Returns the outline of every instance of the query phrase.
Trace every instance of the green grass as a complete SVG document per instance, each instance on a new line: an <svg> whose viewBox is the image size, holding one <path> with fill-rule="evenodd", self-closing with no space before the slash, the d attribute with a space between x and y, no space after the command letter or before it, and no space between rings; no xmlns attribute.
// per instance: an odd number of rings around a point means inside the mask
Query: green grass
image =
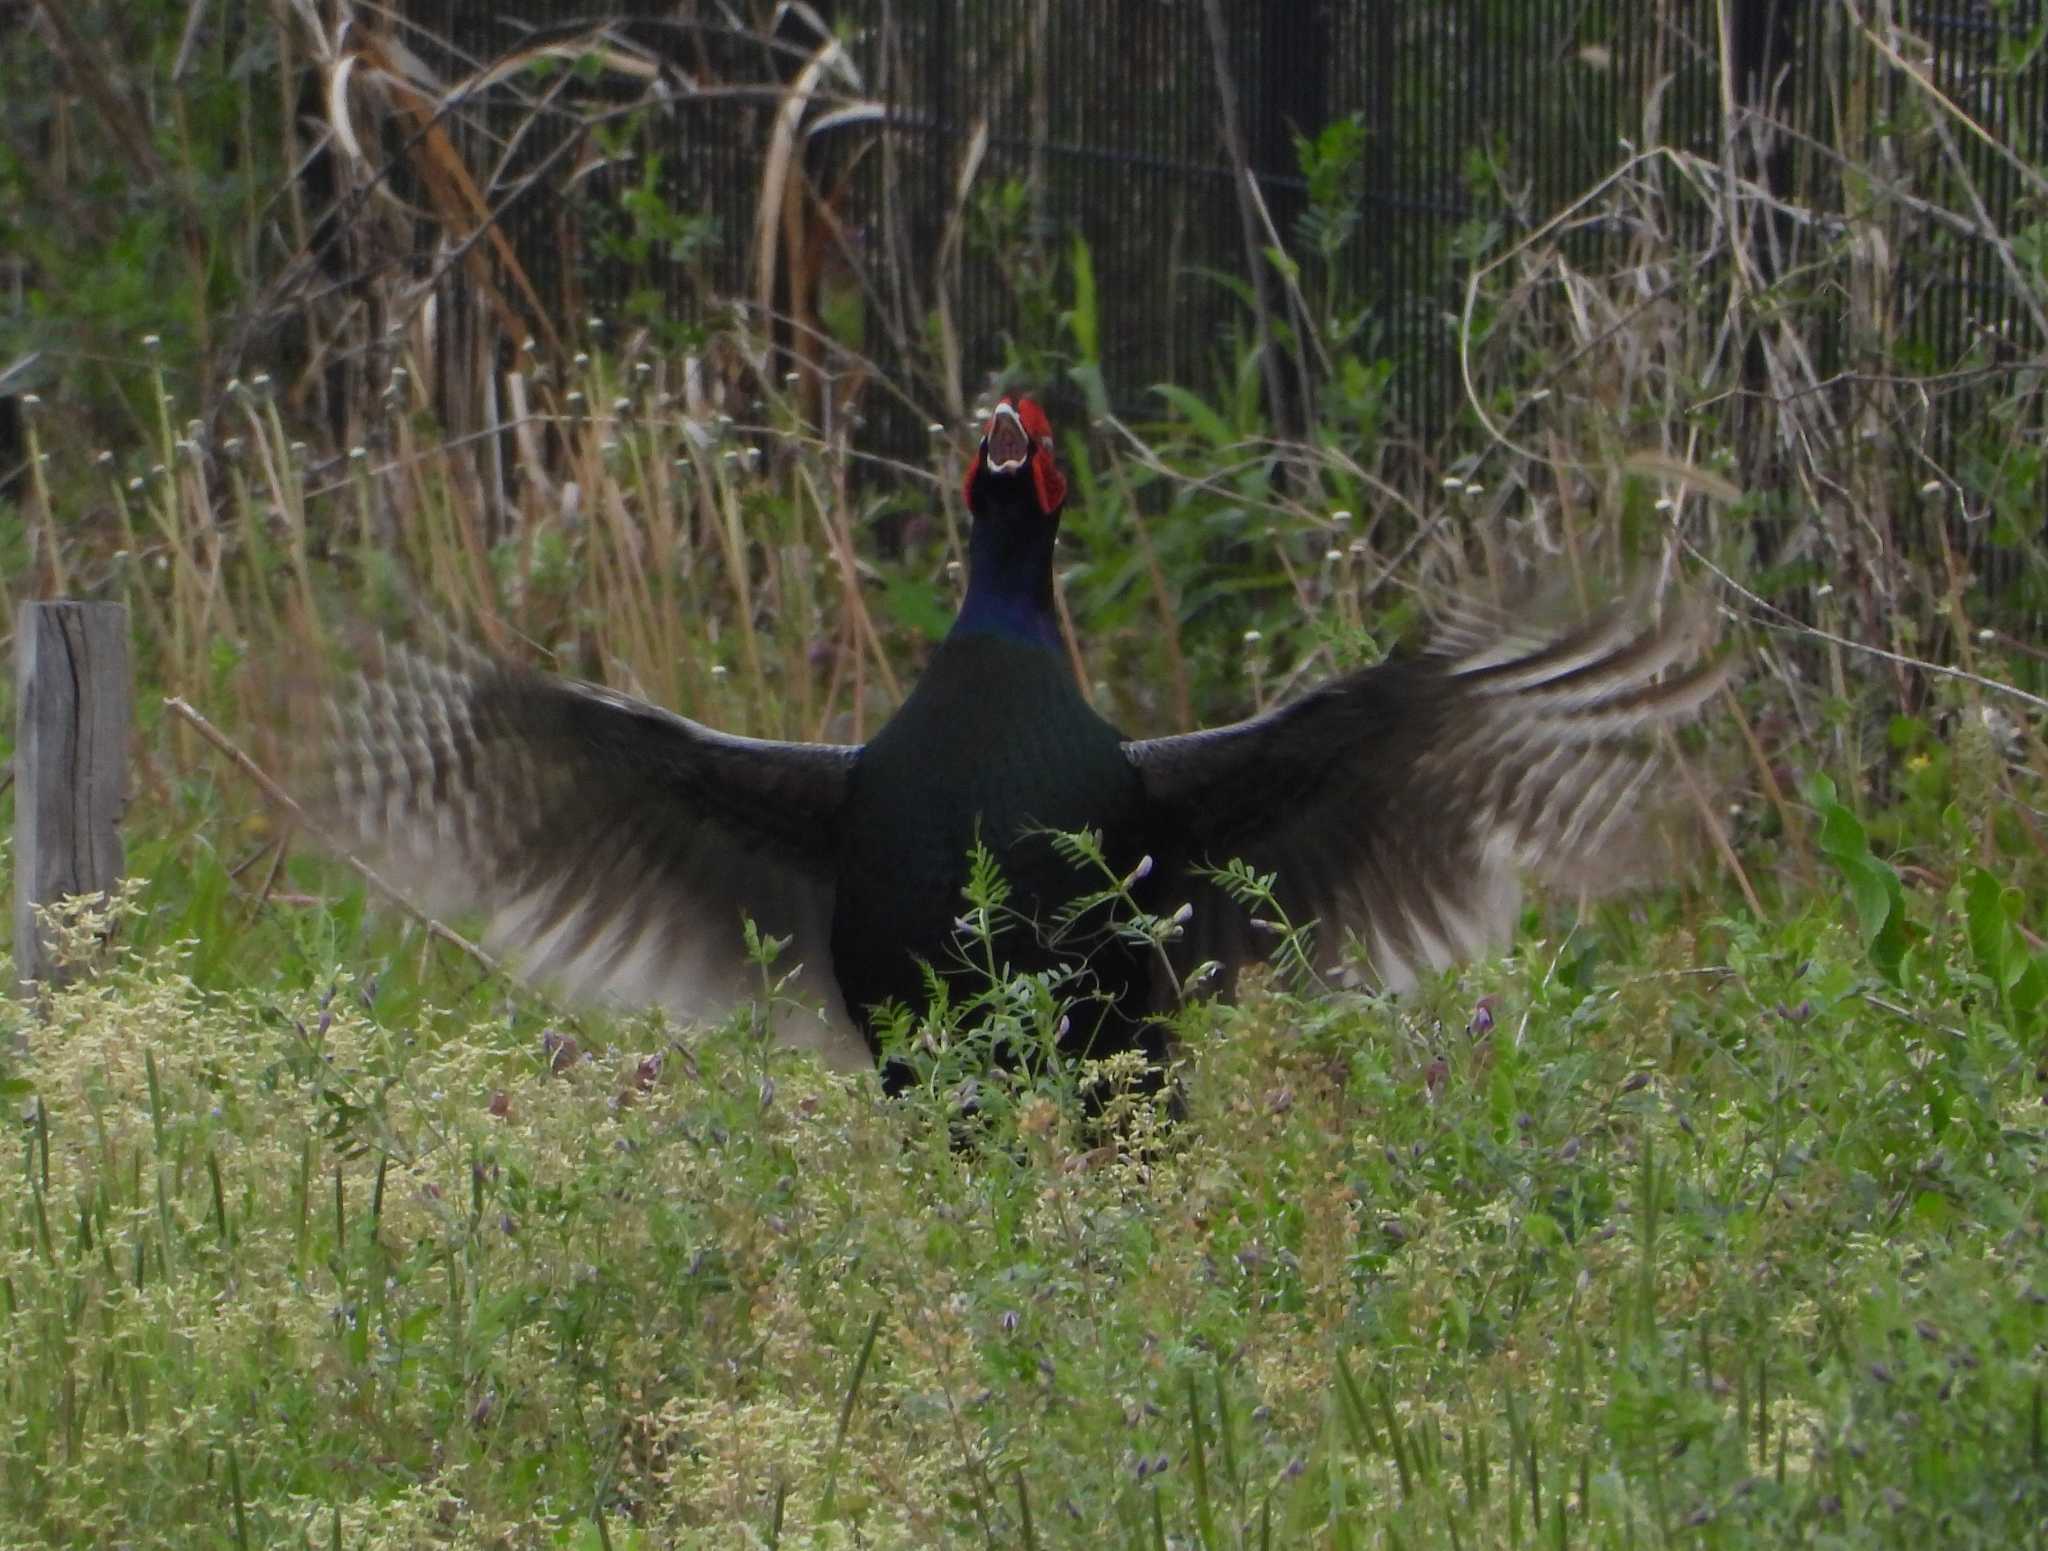
<svg viewBox="0 0 2048 1551"><path fill-rule="evenodd" d="M560 349L425 351L412 265L302 290L271 272L323 216L288 186L268 102L303 58L290 18L249 33L261 91L132 6L138 81L92 98L150 115L181 174L127 195L74 174L122 161L90 113L65 120L87 152L15 189L44 213L29 263L49 403L21 402L25 457L0 507L0 638L32 595L126 600L139 680L129 907L111 955L40 1014L0 999L0 1546L1394 1548L2030 1545L2048 1533L2043 916L2040 375L1991 328L1956 361L1927 355L1918 300L1869 283L1871 252L1971 238L2039 312L2038 232L1992 232L1969 160L2021 70L1984 75L1981 118L1861 51L1816 64L1829 102L1895 95L1883 141L1770 196L1711 157L1646 140L1566 212L1520 209L1523 168L1471 158L1475 220L1457 243L1467 401L1439 439L1398 424L1355 297L1291 295L1282 350L1319 405L1305 437L1274 440L1252 329L1212 347L1213 381L1162 386L1149 423L1111 417L1089 250L983 254L1029 284L1006 381L1079 388L1090 408L1058 428L1073 487L1058 570L1084 683L1134 735L1222 721L1383 651L1444 588L1517 598L1516 564L1535 556L1578 596L1647 567L1725 570L1726 639L1751 670L1685 755L1724 870L1578 919L1532 913L1519 953L1390 1003L1270 980L1182 1019L1184 1120L1167 1135L1088 1122L1070 1070L1019 1090L985 1080L972 1127L956 1113L957 1050L903 1103L764 1047L746 1019L714 1031L566 1015L403 926L281 828L161 700L179 693L304 792L321 762L304 701L376 631L437 647L441 633L634 691L733 731L857 741L894 705L960 592L962 423L894 462L848 440L862 410L950 403L982 367L938 346L891 384L836 353L786 378L768 315L588 329ZM996 984L945 1031L967 1046L1057 1026L1057 984ZM407 252L432 208L343 201L363 252ZM240 321L256 296L307 330L257 353ZM445 434L432 406L489 402L510 435ZM1797 243L1768 286L1732 262L1765 233ZM1630 234L1606 259L1558 239L1558 216ZM807 392L831 381L854 395L826 432ZM1864 411L1828 363L1853 336ZM57 77L35 50L6 64L32 90ZM1326 188L1322 231L1356 227Z"/></svg>
<svg viewBox="0 0 2048 1551"><path fill-rule="evenodd" d="M584 1023L570 1064L547 1011L492 985L443 1014L387 988L417 976L421 944L360 927L355 904L298 908L301 959L272 989L201 990L183 950L138 924L140 946L60 997L2 1069L16 1152L0 1175L1 1545L1406 1546L2023 1544L2048 1517L2041 1351L2048 1325L2039 1182L2048 1154L2036 1025L1999 988L2026 951L1962 885L1951 898L1900 896L1909 947L1890 975L1881 941L1819 906L1764 925L1646 903L1600 916L1398 1004L1267 987L1185 1018L1187 1118L1162 1145L1117 1153L1051 1094L1016 1093L975 1146L954 1146L943 1092L900 1104L760 1044L745 1021L687 1040L654 1022Z"/></svg>
<svg viewBox="0 0 2048 1551"><path fill-rule="evenodd" d="M275 402L250 387L241 483L144 477L127 513L151 566L75 539L70 571L133 606L140 679L130 914L116 955L38 1016L0 1003L0 1078L13 1148L0 1167L0 1547L60 1545L1488 1547L2026 1542L2045 1524L2042 1020L2037 731L1987 720L1981 687L1938 680L1908 718L1855 657L1730 627L1759 667L1686 754L1700 788L1738 800L1724 836L1745 872L1684 882L1586 918L1532 914L1521 952L1393 1003L1275 982L1183 1019L1185 1121L1119 1152L1073 1099L1088 1074L1051 1072L1040 1090L985 1085L964 1147L951 1059L906 1103L764 1048L745 1021L715 1032L565 1015L403 926L266 817L217 755L161 710L162 692L187 693L267 763L316 774L319 742L273 709L274 679L343 656L363 622L425 635L429 618L743 730L854 738L889 707L953 596L957 536L936 523L877 560L862 525L923 501L922 486L862 496L800 426L735 428L712 459L673 415L559 427L603 523L540 510L488 543L429 431L373 476L402 499L404 545L387 561L356 540L357 485L306 488ZM1121 446L1105 431L1063 441L1080 495L1061 572L1089 682L1134 731L1228 716L1380 649L1428 573L1356 563L1328 495L1215 488L1232 447ZM1058 985L995 985L947 1031L969 1043L1056 1027ZM1627 493L1571 529L1591 575L1622 571ZM1972 655L1975 670L2036 684L2038 664ZM1138 480L1171 495L1170 512L1133 520ZM935 437L929 476L950 489L957 446ZM651 580L630 558L674 543Z"/></svg>

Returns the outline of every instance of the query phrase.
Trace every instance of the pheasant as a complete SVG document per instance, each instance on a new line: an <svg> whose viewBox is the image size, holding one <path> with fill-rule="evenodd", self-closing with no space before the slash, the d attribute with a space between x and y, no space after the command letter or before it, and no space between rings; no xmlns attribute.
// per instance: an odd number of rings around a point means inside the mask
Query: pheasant
<svg viewBox="0 0 2048 1551"><path fill-rule="evenodd" d="M1422 651L1337 677L1284 706L1212 731L1130 741L1091 707L1074 681L1057 627L1051 562L1067 488L1046 416L1030 398L1011 395L990 414L963 488L971 520L967 591L955 623L901 709L862 747L734 737L609 690L486 661L461 666L402 654L339 714L335 794L354 839L437 885L442 900L485 908L494 940L520 953L528 970L577 992L714 1017L760 991L741 921L789 942L794 998L811 1011L780 1016L778 1037L848 1069L880 1060L885 1007L924 1008L933 976L966 972L962 893L975 845L991 853L1010 889L997 947L1010 971L1039 971L1076 955L1072 901L1121 879L1142 911L1173 923L1160 950L1130 934L1094 931L1063 1051L1093 1057L1135 1048L1156 1065L1168 1055L1161 1018L1193 983L1227 994L1238 970L1269 953L1274 934L1213 870L1235 858L1271 880L1270 902L1291 924L1314 925L1315 958L1334 966L1354 940L1376 981L1394 990L1506 939L1518 912L1520 873L1568 874L1612 845L1659 766L1653 731L1691 716L1725 682L1725 664L1706 659L1698 614L1622 606L1564 631L1536 632L1479 609L1455 614ZM1100 859L1088 861L1053 836L1087 830L1099 836ZM884 1086L901 1087L908 1068L884 1060Z"/></svg>

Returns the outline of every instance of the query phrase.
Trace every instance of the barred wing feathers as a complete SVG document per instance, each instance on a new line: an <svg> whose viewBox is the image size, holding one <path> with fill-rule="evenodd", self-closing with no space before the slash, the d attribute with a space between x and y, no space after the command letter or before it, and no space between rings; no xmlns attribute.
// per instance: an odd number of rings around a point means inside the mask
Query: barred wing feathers
<svg viewBox="0 0 2048 1551"><path fill-rule="evenodd" d="M872 1058L840 1000L829 957L837 819L858 748L735 738L604 689L485 662L456 667L398 652L384 677L363 679L351 704L338 707L333 796L354 841L440 908L479 907L489 914L488 938L520 959L525 970L576 995L664 1005L681 1017L716 1017L760 992L759 972L745 957L742 914L768 935L791 938L775 971L802 965L794 990L818 1015L785 1017L778 1030L784 1042L816 1050L843 1069L867 1068Z"/></svg>
<svg viewBox="0 0 2048 1551"><path fill-rule="evenodd" d="M1347 936L1359 940L1378 982L1394 990L1508 939L1518 912L1522 873L1597 881L1661 768L1656 729L1689 717L1726 682L1727 663L1700 660L1707 634L1702 612L1679 609L1660 622L1645 622L1640 602L1614 608L1577 628L1546 636L1491 612L1467 608L1447 621L1424 652L1352 673L1278 709L1226 728L1125 744L1154 808L1154 831L1165 878L1237 858L1276 878L1275 901L1294 925L1316 924L1318 964L1336 967ZM1196 907L1182 943L1181 973L1212 958L1229 973L1264 956L1270 940L1254 932L1244 909L1213 886L1183 877Z"/></svg>

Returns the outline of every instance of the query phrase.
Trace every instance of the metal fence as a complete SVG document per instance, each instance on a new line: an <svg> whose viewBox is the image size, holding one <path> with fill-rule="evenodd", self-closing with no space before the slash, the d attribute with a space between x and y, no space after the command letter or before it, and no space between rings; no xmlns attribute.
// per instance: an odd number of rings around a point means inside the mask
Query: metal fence
<svg viewBox="0 0 2048 1551"><path fill-rule="evenodd" d="M546 113L547 88L498 85L505 228L561 307L693 317L725 296L752 294L905 380L933 383L942 354L972 394L1020 338L1046 334L1065 293L1049 278L1084 238L1100 296L1100 360L1110 401L1139 409L1154 382L1202 383L1236 367L1274 238L1312 266L1304 280L1356 304L1363 352L1392 361L1395 418L1418 434L1440 424L1452 402L1460 230L1477 216L1510 223L1549 214L1615 164L1618 143L1647 137L1717 157L1727 105L1765 109L1787 127L1757 175L1811 197L1842 175L1831 147L1844 122L1881 123L1898 88L1850 103L1825 96L1825 54L1860 46L1856 10L1827 0L819 0L809 6L678 1L663 13L616 14L609 35L674 72L660 112L632 117L637 154L610 158L584 115ZM1916 66L2037 166L2048 156L2048 67L2024 49L2039 3L1895 3L1928 52ZM1982 243L1901 257L1920 268L1916 328L1937 362L1959 360L1985 328L2023 327L2017 300ZM416 37L464 68L586 30L599 17L559 0L412 0ZM792 163L816 196L783 227L780 271L764 280L758 218L779 119L793 85L812 87ZM1998 221L2020 222L2029 205L2023 177L1988 144L1960 147ZM1300 143L1347 117L1359 126L1363 154L1347 172L1305 177ZM1248 225L1232 166L1241 155L1262 195ZM835 33L844 56L821 65L820 39ZM900 413L941 412L940 389Z"/></svg>

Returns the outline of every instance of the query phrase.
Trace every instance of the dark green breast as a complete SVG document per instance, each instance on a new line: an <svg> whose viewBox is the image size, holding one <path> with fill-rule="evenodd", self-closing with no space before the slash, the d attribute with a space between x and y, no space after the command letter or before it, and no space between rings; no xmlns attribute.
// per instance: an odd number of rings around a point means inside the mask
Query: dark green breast
<svg viewBox="0 0 2048 1551"><path fill-rule="evenodd" d="M943 643L909 700L860 755L846 809L833 932L834 969L850 1010L866 1028L868 1008L886 999L922 1005L921 958L944 970L957 967L953 922L964 913L968 855L976 834L996 855L1013 890L1011 907L1043 920L1081 891L1100 884L1073 870L1034 829L1102 830L1113 863L1128 869L1141 851L1139 778L1121 751L1121 735L1082 700L1062 659L1041 647L980 635L959 635ZM1014 969L1042 968L1058 956L1020 928L1000 940Z"/></svg>

